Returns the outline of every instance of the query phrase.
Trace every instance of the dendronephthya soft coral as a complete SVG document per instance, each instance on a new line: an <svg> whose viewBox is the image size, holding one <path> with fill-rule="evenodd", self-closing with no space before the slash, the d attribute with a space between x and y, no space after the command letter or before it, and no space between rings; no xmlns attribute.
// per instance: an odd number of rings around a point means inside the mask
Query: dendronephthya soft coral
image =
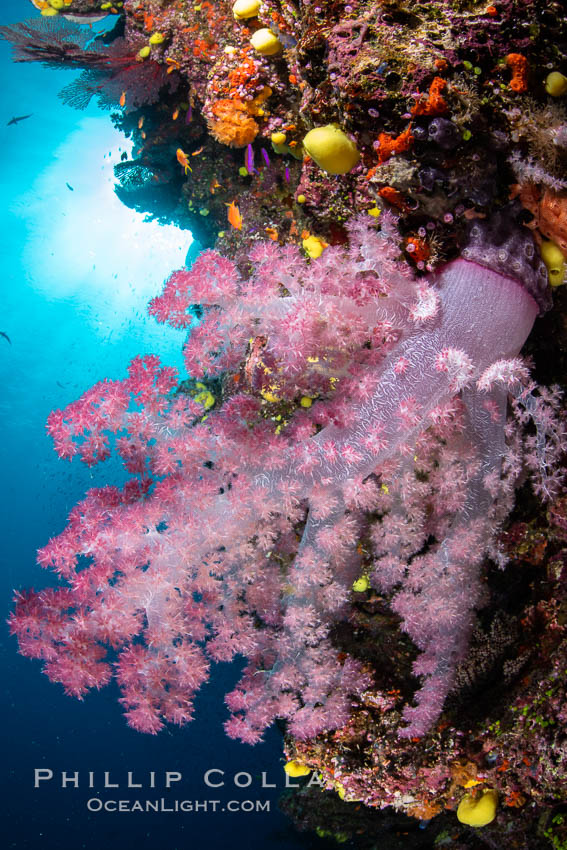
<svg viewBox="0 0 567 850"><path fill-rule="evenodd" d="M316 261L306 261L296 248L261 242L251 252L253 272L243 279L234 263L208 250L190 268L174 273L149 309L156 318L190 330L184 353L191 375L225 376L224 404L206 411L186 394L171 394L177 378L154 358L136 359L126 380L100 383L67 409L52 413L48 426L61 456L79 455L91 465L109 454L107 432L117 433L116 447L129 471L140 477L124 487L92 490L72 513L68 527L39 553L42 564L52 566L70 583L68 588L21 595L11 624L25 654L45 659L47 674L78 696L112 675L103 644L118 654L116 673L130 725L155 733L165 720L182 723L191 718L191 696L208 674L208 659L227 660L238 652L250 658L241 682L226 700L233 714L226 727L229 734L254 743L275 717L285 718L298 739L345 723L353 696L371 686L371 670L334 647L329 631L347 612L361 560L360 536L371 535L374 585L387 595L421 654L414 670L424 681L415 706L406 708L404 735L424 734L439 715L470 632L473 608L481 602L480 566L511 503L515 474L504 469L507 393L520 390L528 371L516 358L546 297L546 279L530 235L507 220L473 227L467 255L428 278L414 279L399 262L386 215L382 234L357 221L350 229L350 248L329 247ZM203 322L192 328L194 303L204 307Z"/></svg>
<svg viewBox="0 0 567 850"><path fill-rule="evenodd" d="M25 654L46 659L46 673L76 695L106 682L111 673L101 644L118 651L117 676L131 725L155 732L164 719L180 723L190 719L190 696L208 674L208 658L227 659L239 651L251 659L239 687L226 699L234 715L227 725L228 733L253 742L276 716L288 719L292 733L301 739L345 722L351 696L369 686L368 671L333 647L328 630L345 612L360 563L356 542L371 520L375 586L392 594L392 605L421 653L414 671L425 679L414 708L407 707L405 735L424 734L441 711L457 663L466 648L474 607L480 602L480 567L499 527L495 501L501 485L507 391L527 372L515 359L545 298L545 274L528 233L474 225L467 259L456 260L429 279L415 280L395 262L396 247L384 236L359 224L351 228L351 249L330 248L311 265L294 250L263 243L254 249L255 274L242 280L233 263L208 251L190 269L174 273L149 311L176 326L191 326L190 305L197 301L206 309L203 322L191 331L184 353L191 372L231 373L245 357L249 339L259 338L262 357L233 377L250 383L199 422L199 405L185 395L170 396L176 376L152 358L134 361L126 381L100 383L76 403L51 415L48 428L62 457L78 453L91 465L109 454L106 432L128 432L115 442L128 470L141 476L123 489L93 490L74 511L66 530L41 551L41 563L54 566L70 583L70 588L21 596L11 624ZM416 512L417 460L436 455L429 467L428 514ZM270 403L254 392L254 368L271 384ZM275 398L286 406L286 415L268 415ZM77 571L77 554L91 559L91 567ZM293 411L297 396L319 399Z"/></svg>

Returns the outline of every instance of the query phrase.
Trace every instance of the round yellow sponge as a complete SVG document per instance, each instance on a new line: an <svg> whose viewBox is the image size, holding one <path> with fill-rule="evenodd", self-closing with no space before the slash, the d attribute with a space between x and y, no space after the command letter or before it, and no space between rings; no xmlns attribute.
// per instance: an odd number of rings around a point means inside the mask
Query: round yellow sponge
<svg viewBox="0 0 567 850"><path fill-rule="evenodd" d="M462 823L474 827L483 827L489 824L495 819L498 802L498 792L492 789L487 789L478 798L469 793L463 797L457 809L457 818Z"/></svg>
<svg viewBox="0 0 567 850"><path fill-rule="evenodd" d="M236 0L232 8L235 19L240 20L256 17L260 9L261 4L260 0Z"/></svg>
<svg viewBox="0 0 567 850"><path fill-rule="evenodd" d="M306 152L321 168L331 174L343 174L348 172L360 161L360 155L355 143L336 124L316 128L307 133L303 141L303 145Z"/></svg>
<svg viewBox="0 0 567 850"><path fill-rule="evenodd" d="M253 33L250 42L255 50L262 55L270 56L279 53L282 49L282 44L274 33L269 28L261 28Z"/></svg>
<svg viewBox="0 0 567 850"><path fill-rule="evenodd" d="M545 88L547 93L554 97L559 97L567 93L567 78L561 73L557 71L553 71L546 77Z"/></svg>

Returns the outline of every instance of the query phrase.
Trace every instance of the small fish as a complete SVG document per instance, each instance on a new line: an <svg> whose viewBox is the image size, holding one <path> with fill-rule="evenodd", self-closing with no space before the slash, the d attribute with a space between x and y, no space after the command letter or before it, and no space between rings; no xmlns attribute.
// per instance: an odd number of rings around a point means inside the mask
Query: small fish
<svg viewBox="0 0 567 850"><path fill-rule="evenodd" d="M10 339L7 333L2 331L0 331L0 336L4 338L10 345L12 344Z"/></svg>
<svg viewBox="0 0 567 850"><path fill-rule="evenodd" d="M20 116L15 116L10 119L7 123L7 126L14 125L15 125L24 120L27 119L33 115L33 113L31 113L26 115Z"/></svg>
<svg viewBox="0 0 567 850"><path fill-rule="evenodd" d="M218 188L222 188L221 184L220 184L216 178L217 177L213 177L210 183L210 190L211 194L215 194L215 190Z"/></svg>
<svg viewBox="0 0 567 850"><path fill-rule="evenodd" d="M120 106L123 107L125 106L126 100L126 91L123 91L120 97L119 102Z"/></svg>
<svg viewBox="0 0 567 850"><path fill-rule="evenodd" d="M170 74L174 72L174 71L178 71L181 67L179 62L173 58L167 57L166 59L166 63L168 66L166 74Z"/></svg>
<svg viewBox="0 0 567 850"><path fill-rule="evenodd" d="M186 175L188 171L192 171L191 167L190 167L188 158L186 153L179 147L176 152L176 157L178 162L184 169Z"/></svg>
<svg viewBox="0 0 567 850"><path fill-rule="evenodd" d="M241 231L243 220L238 207L233 200L228 206L228 222L236 229Z"/></svg>
<svg viewBox="0 0 567 850"><path fill-rule="evenodd" d="M244 163L247 170L249 174L253 173L254 169L254 151L252 145L248 144L245 154L245 158Z"/></svg>
<svg viewBox="0 0 567 850"><path fill-rule="evenodd" d="M177 107L172 114L172 118L174 121L177 120L177 119L179 115L179 108Z"/></svg>
<svg viewBox="0 0 567 850"><path fill-rule="evenodd" d="M138 121L138 129L140 129L141 130L144 124L144 122L145 116L141 116Z"/></svg>
<svg viewBox="0 0 567 850"><path fill-rule="evenodd" d="M204 146L201 146L200 148L196 150L191 153L192 156L196 156L200 154L204 150Z"/></svg>
<svg viewBox="0 0 567 850"><path fill-rule="evenodd" d="M261 151L261 153L265 162L266 166L270 167L270 160L267 151L262 146Z"/></svg>
<svg viewBox="0 0 567 850"><path fill-rule="evenodd" d="M289 182L290 178L290 171L288 167L286 167L285 170L285 176L286 182Z"/></svg>
<svg viewBox="0 0 567 850"><path fill-rule="evenodd" d="M70 191L74 191L74 187L73 187L67 182L66 181L66 186Z"/></svg>
<svg viewBox="0 0 567 850"><path fill-rule="evenodd" d="M192 109L191 105L190 105L188 110L187 111L185 122L187 124L191 123L192 119Z"/></svg>

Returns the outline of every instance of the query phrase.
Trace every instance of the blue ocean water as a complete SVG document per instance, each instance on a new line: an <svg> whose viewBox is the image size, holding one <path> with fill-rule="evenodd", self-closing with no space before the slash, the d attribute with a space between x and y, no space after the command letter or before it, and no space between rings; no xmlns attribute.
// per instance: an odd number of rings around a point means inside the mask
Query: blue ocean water
<svg viewBox="0 0 567 850"><path fill-rule="evenodd" d="M0 336L0 441L2 480L0 599L2 681L2 848L42 849L157 848L161 850L241 848L282 850L325 845L295 833L276 805L284 785L281 736L275 728L254 748L227 740L221 725L227 714L222 697L236 681L239 665L220 666L196 703L196 719L184 729L168 730L156 736L140 735L126 726L112 685L78 703L41 675L39 664L20 656L4 622L10 611L13 588L43 587L55 581L35 563L35 551L63 528L68 512L89 487L121 480L120 468L111 461L92 472L75 460L72 464L57 459L44 428L49 410L66 405L102 377L123 378L128 361L136 354L156 353L167 363L181 368L181 334L158 325L145 314L146 303L159 289L169 271L182 265L192 239L188 232L144 222L141 216L122 206L114 195L112 167L129 144L112 127L109 115L92 107L80 113L60 103L56 93L73 78L71 73L47 70L36 64L12 64L8 44L0 42L2 82L0 89L0 144L3 178L0 330L9 337ZM176 800L217 801L216 811L142 813L89 811L89 800L140 800L163 798L166 809ZM2 7L4 25L38 14L27 0L14 0ZM239 813L222 811L230 800L269 801L270 811ZM224 770L225 788L207 788L202 777L208 769ZM183 775L170 791L163 788L166 770ZM240 772L251 776L251 787L236 788L232 777ZM34 787L34 770L53 772L53 778ZM141 788L125 788L128 770ZM10 118L32 113L30 118L8 126ZM261 788L261 773L275 788ZM104 788L106 771L108 784L119 783L119 788ZM62 788L62 771L72 780Z"/></svg>

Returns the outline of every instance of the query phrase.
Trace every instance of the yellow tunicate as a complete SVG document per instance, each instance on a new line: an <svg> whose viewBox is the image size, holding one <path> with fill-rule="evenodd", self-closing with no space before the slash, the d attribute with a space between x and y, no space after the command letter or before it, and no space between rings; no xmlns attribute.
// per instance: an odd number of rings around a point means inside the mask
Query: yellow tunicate
<svg viewBox="0 0 567 850"><path fill-rule="evenodd" d="M295 778L308 775L312 772L310 768L305 765L294 759L288 762L284 766L284 770L288 776Z"/></svg>
<svg viewBox="0 0 567 850"><path fill-rule="evenodd" d="M319 257L327 246L325 242L320 238L316 236L310 236L302 240L302 245L308 256L314 259Z"/></svg>
<svg viewBox="0 0 567 850"><path fill-rule="evenodd" d="M566 258L556 242L550 241L543 241L540 247L541 257L548 271L549 282L551 286L560 286L564 281L566 269Z"/></svg>
<svg viewBox="0 0 567 850"><path fill-rule="evenodd" d="M261 4L260 0L236 0L232 8L233 13L235 20L241 20L256 17L260 9Z"/></svg>
<svg viewBox="0 0 567 850"><path fill-rule="evenodd" d="M271 135L271 142L276 145L281 145L285 144L286 140L286 134L283 132L273 132Z"/></svg>
<svg viewBox="0 0 567 850"><path fill-rule="evenodd" d="M353 583L352 587L355 592L364 592L368 590L370 586L369 577L363 576L358 579Z"/></svg>
<svg viewBox="0 0 567 850"><path fill-rule="evenodd" d="M41 9L40 15L48 17L49 16L54 16L59 14L58 10L54 8L50 7L49 7Z"/></svg>
<svg viewBox="0 0 567 850"><path fill-rule="evenodd" d="M546 77L545 88L547 93L554 97L559 97L567 93L567 77L557 71L553 71Z"/></svg>
<svg viewBox="0 0 567 850"><path fill-rule="evenodd" d="M302 396L300 400L300 404L303 408L307 408L311 407L313 400L311 397L307 396Z"/></svg>
<svg viewBox="0 0 567 850"><path fill-rule="evenodd" d="M49 6L51 6L53 9L60 10L65 7L64 6L64 0L48 0Z"/></svg>
<svg viewBox="0 0 567 850"><path fill-rule="evenodd" d="M333 124L316 128L307 133L303 141L303 146L308 155L324 170L331 174L343 174L348 172L360 161L360 154L355 144L338 125Z"/></svg>
<svg viewBox="0 0 567 850"><path fill-rule="evenodd" d="M274 33L269 28L262 28L253 33L250 42L253 48L262 55L269 56L279 53L282 49L282 44Z"/></svg>
<svg viewBox="0 0 567 850"><path fill-rule="evenodd" d="M459 804L457 811L457 817L460 822L469 826L480 828L486 826L495 819L498 802L498 795L496 791L492 789L488 789L477 797L470 794L465 795Z"/></svg>
<svg viewBox="0 0 567 850"><path fill-rule="evenodd" d="M165 41L165 37L163 33L155 32L150 37L148 42L152 45L156 45L161 44Z"/></svg>
<svg viewBox="0 0 567 850"><path fill-rule="evenodd" d="M301 194L297 196L297 203L302 204L306 203L306 196L303 194Z"/></svg>
<svg viewBox="0 0 567 850"><path fill-rule="evenodd" d="M151 52L151 48L147 45L138 50L137 57L141 59L144 59L149 57Z"/></svg>
<svg viewBox="0 0 567 850"><path fill-rule="evenodd" d="M369 208L368 213L369 215L376 218L381 214L381 210L377 207L374 207L370 209Z"/></svg>

